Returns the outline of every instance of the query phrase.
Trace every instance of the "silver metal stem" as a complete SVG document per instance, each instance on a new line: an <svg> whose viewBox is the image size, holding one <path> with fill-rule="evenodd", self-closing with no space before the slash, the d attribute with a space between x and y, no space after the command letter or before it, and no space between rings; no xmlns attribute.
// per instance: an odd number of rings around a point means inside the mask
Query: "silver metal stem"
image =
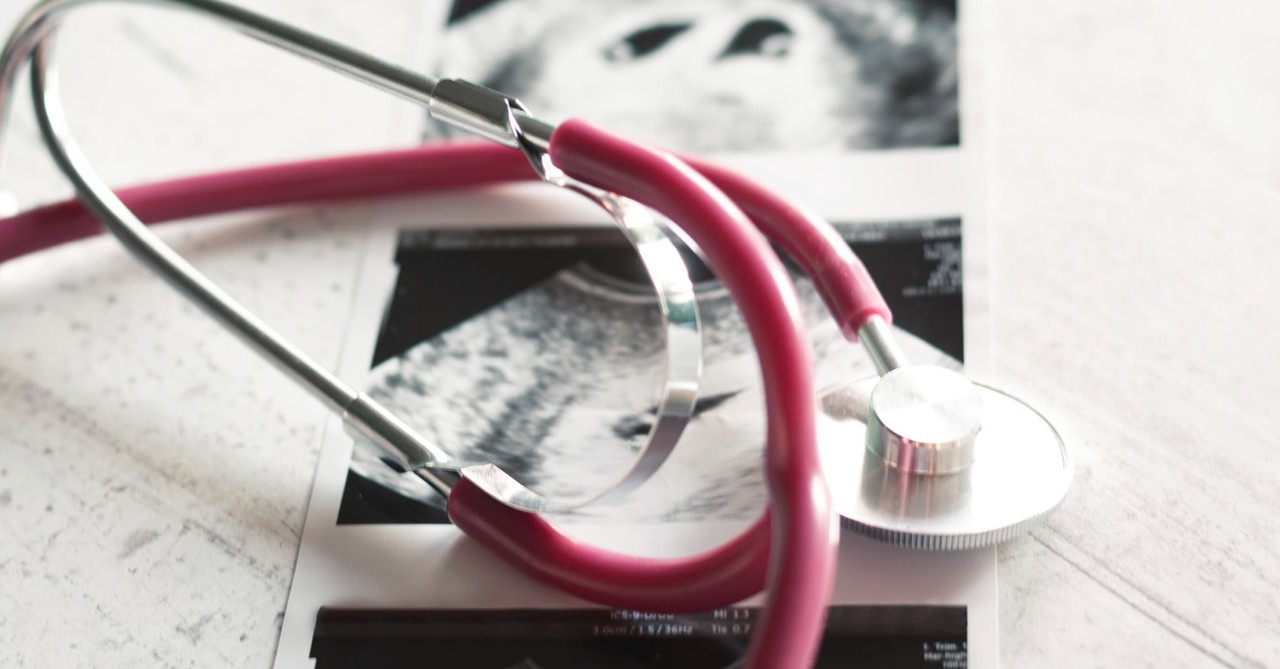
<svg viewBox="0 0 1280 669"><path fill-rule="evenodd" d="M889 323L874 315L859 330L859 337L881 376L870 396L865 434L867 450L877 455L890 467L916 474L944 474L964 470L974 461L974 441L982 425L982 401L974 385L957 372L931 365L910 365L899 347Z"/></svg>
<svg viewBox="0 0 1280 669"><path fill-rule="evenodd" d="M859 339L876 367L878 373L882 376L895 369L907 366L909 362L893 335L891 326L878 316L872 316L858 331Z"/></svg>

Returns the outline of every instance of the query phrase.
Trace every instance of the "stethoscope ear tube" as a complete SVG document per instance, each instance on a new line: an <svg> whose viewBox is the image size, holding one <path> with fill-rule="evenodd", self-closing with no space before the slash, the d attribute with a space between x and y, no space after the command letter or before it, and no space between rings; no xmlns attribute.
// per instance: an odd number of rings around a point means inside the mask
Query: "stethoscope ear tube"
<svg viewBox="0 0 1280 669"><path fill-rule="evenodd" d="M770 416L767 461L774 525L760 521L752 531L729 544L742 559L724 564L724 549L694 560L652 564L653 577L668 587L650 589L673 597L637 599L598 580L574 590L573 575L541 569L537 560L523 568L593 599L644 608L681 609L710 608L731 603L758 590L766 562L771 576L767 613L760 619L748 666L804 667L816 648L832 577L837 527L816 455L811 367L797 299L785 269L764 238L737 206L693 169L672 156L637 147L573 121L556 132L551 157L570 176L643 202L685 225L744 312L767 375L766 401ZM122 191L126 206L137 207L147 221L290 202L429 190L532 176L523 156L502 147L461 145L279 166ZM834 312L839 307L844 330L866 314L888 313L860 264L827 250L844 246L831 243L828 226L725 171L699 165L733 192L759 226L821 280L817 283ZM3 231L40 229L40 234L0 238L0 254L9 257L88 234L91 219L79 204L64 203L7 220ZM542 553L551 557L573 545L551 541L545 520L508 508L484 522L472 522L466 494L451 503L451 510L461 525L515 561L534 558L534 553L498 549L503 542L499 531L532 522L524 536L549 541ZM580 558L633 571L651 561L585 550ZM462 177L460 184L437 172L442 168ZM775 223L779 215L790 215L791 224ZM441 159L452 150L459 163ZM730 587L729 574L739 576Z"/></svg>

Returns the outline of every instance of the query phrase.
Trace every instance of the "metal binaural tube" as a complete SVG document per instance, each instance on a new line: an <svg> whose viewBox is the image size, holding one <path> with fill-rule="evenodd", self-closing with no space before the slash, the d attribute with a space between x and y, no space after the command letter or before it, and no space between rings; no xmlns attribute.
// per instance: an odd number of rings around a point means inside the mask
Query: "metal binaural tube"
<svg viewBox="0 0 1280 669"><path fill-rule="evenodd" d="M355 419L355 428L389 454L415 466L446 463L450 458L443 450L409 432L379 407L369 407L369 401L285 339L192 266L179 254L163 243L116 197L91 168L67 128L55 82L56 74L50 60L51 36L37 44L32 57L31 84L41 130L52 157L80 194L82 203L140 261L280 370L298 382L331 409Z"/></svg>
<svg viewBox="0 0 1280 669"><path fill-rule="evenodd" d="M700 327L695 295L684 264L663 227L663 221L644 207L632 207L629 201L541 171L552 167L543 159L555 126L533 119L517 101L498 92L460 80L423 80L412 89L424 93L427 106L446 121L495 142L522 151L545 181L588 196L609 213L639 255L657 293L667 342L666 373L656 419L634 464L604 492L570 499L549 499L528 489L500 468L484 463L460 463L371 398L352 389L242 306L152 233L93 170L68 129L57 88L53 60L54 24L39 11L32 11L30 24L19 30L4 53L0 69L12 67L15 59L30 55L31 86L41 133L53 159L75 187L83 206L141 262L268 361L342 416L349 434L375 446L384 458L406 471L426 467L471 472L491 484L486 490L508 505L531 511L566 510L627 493L655 473L672 451L693 411L701 368ZM380 83L381 77L360 70L367 65L351 55L375 60L336 44L218 2L186 0L180 5L210 6L241 19L236 23L256 36L266 35L275 43L329 65L336 63L365 82ZM444 495L451 487L434 473L423 478ZM28 55L20 49L26 34L39 35ZM75 6L75 0L38 6L51 13L59 6ZM470 180L484 182L493 173L471 170Z"/></svg>
<svg viewBox="0 0 1280 669"><path fill-rule="evenodd" d="M86 206L135 256L222 325L332 409L343 414L352 428L407 465L442 464L450 459L444 451L408 431L371 403L274 331L161 242L114 196L102 197L112 192L93 172L65 126L54 82L56 76L50 59L53 33L69 11L105 0L47 0L32 8L21 20L0 53L0 176L3 176L3 136L12 107L18 70L29 59L32 63L32 85L40 126L56 162L72 181ZM438 80L405 69L333 41L258 14L215 0L124 0L186 9L222 22L250 36L427 107Z"/></svg>

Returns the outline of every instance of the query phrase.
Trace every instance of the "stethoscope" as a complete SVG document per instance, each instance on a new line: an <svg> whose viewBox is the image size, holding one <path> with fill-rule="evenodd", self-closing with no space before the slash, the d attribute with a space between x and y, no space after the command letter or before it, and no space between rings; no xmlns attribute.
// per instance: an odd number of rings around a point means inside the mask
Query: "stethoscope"
<svg viewBox="0 0 1280 669"><path fill-rule="evenodd" d="M445 495L453 524L531 576L591 601L622 608L675 612L706 610L736 603L765 589L765 601L743 667L806 667L816 653L834 577L836 551L841 525L892 543L934 549L964 549L990 545L1022 532L1058 505L1071 482L1071 461L1067 447L1046 419L1019 400L940 367L909 365L891 333L889 310L862 264L826 222L737 174L706 162L645 148L576 120L554 126L535 119L517 100L465 81L421 76L304 31L215 0L168 0L172 4L221 20L240 31L422 105L436 118L492 141L488 144L449 144L199 176L113 192L95 174L67 131L52 67L51 38L62 15L93 0L45 0L24 17L0 55L0 129L11 105L18 68L31 59L31 86L41 133L54 160L76 188L80 201L49 205L0 220L0 261L90 235L100 222L146 265L336 412L352 432ZM640 257L658 296L667 348L666 371L657 418L632 466L602 491L574 499L544 498L493 464L457 462L378 404L318 366L208 280L147 229L149 223L253 207L447 189L534 178L585 195L608 212ZM541 513L574 509L625 495L654 474L674 447L696 404L701 355L697 302L673 234L698 250L738 306L759 355L768 424L763 468L771 502L759 520L725 544L694 556L659 560L623 555L582 544L557 530ZM810 356L794 286L770 242L778 246L809 275L846 338L863 343L880 376L815 392Z"/></svg>

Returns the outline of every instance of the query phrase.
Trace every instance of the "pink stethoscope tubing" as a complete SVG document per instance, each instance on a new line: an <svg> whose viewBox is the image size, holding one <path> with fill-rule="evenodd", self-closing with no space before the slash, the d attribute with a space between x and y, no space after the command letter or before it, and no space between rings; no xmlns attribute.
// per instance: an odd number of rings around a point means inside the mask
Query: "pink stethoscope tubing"
<svg viewBox="0 0 1280 669"><path fill-rule="evenodd" d="M749 530L716 549L685 558L657 560L621 555L587 546L568 538L544 518L503 505L464 480L455 487L447 505L452 520L465 532L534 577L592 601L619 607L673 612L717 608L754 595L768 581L765 606L745 664L751 667L807 667L815 654L833 578L838 525L818 460L814 428L814 393L808 349L792 284L764 235L787 251L812 278L846 335L852 338L871 315L889 318L888 310L865 270L830 226L742 177L701 161L691 161L697 171L676 158L620 140L580 122L562 123L551 139L552 160L570 176L650 205L679 223L701 248L742 311L760 355L769 418L765 468L772 506ZM245 208L446 189L535 177L522 154L490 144L444 144L394 152L306 162L191 178L121 190L117 195L145 221L155 222ZM98 230L91 216L78 203L66 202L29 211L0 222L0 261L92 234Z"/></svg>

